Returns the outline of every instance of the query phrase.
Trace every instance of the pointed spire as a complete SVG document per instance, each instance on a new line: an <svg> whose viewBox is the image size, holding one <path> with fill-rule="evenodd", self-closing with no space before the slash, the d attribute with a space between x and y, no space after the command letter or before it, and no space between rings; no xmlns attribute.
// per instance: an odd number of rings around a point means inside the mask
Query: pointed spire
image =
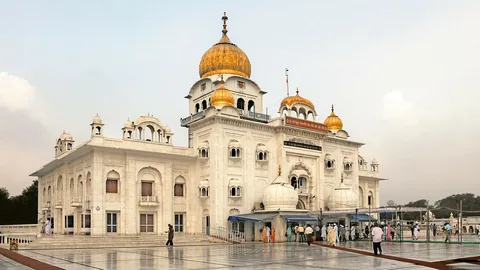
<svg viewBox="0 0 480 270"><path fill-rule="evenodd" d="M334 111L334 105L332 103L331 110L332 114Z"/></svg>
<svg viewBox="0 0 480 270"><path fill-rule="evenodd" d="M297 86L296 93L298 97L299 94L299 90Z"/></svg>
<svg viewBox="0 0 480 270"><path fill-rule="evenodd" d="M226 12L224 12L224 14L222 18L223 22L223 28L222 32L224 36L226 35L228 31L227 28L227 22L228 18L226 14Z"/></svg>

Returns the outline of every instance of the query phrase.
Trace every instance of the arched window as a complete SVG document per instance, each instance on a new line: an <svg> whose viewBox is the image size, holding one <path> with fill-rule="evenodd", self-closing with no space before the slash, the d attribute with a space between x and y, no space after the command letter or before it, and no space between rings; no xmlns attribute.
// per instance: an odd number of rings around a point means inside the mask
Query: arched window
<svg viewBox="0 0 480 270"><path fill-rule="evenodd" d="M263 159L264 161L264 157L263 152L259 152L258 155L258 160L262 161Z"/></svg>
<svg viewBox="0 0 480 270"><path fill-rule="evenodd" d="M149 125L146 127L145 134L145 140L148 141L152 142L154 141L154 137L155 129L154 130L153 126Z"/></svg>
<svg viewBox="0 0 480 270"><path fill-rule="evenodd" d="M231 179L229 182L229 193L230 197L241 197L241 189L242 187L240 181L237 179Z"/></svg>
<svg viewBox="0 0 480 270"><path fill-rule="evenodd" d="M298 111L296 107L292 107L291 110L291 116L294 117L298 118Z"/></svg>
<svg viewBox="0 0 480 270"><path fill-rule="evenodd" d="M207 179L200 181L199 190L199 194L200 198L208 198L209 196L209 181Z"/></svg>
<svg viewBox="0 0 480 270"><path fill-rule="evenodd" d="M174 196L181 197L185 196L184 191L185 193L185 184L186 182L184 177L182 176L178 176L175 180L174 192Z"/></svg>
<svg viewBox="0 0 480 270"><path fill-rule="evenodd" d="M295 188L293 189L297 189L298 187L298 182L296 177L294 175L291 179L291 185Z"/></svg>
<svg viewBox="0 0 480 270"><path fill-rule="evenodd" d="M299 111L299 118L305 119L306 121L307 117L306 110L304 108L300 108Z"/></svg>
<svg viewBox="0 0 480 270"><path fill-rule="evenodd" d="M307 178L303 177L299 177L298 180L298 188L304 191L308 190L307 189Z"/></svg>
<svg viewBox="0 0 480 270"><path fill-rule="evenodd" d="M229 157L232 158L240 158L241 156L240 145L238 141L236 140L231 140L229 143L228 150L229 148Z"/></svg>
<svg viewBox="0 0 480 270"><path fill-rule="evenodd" d="M200 106L198 102L195 106L195 111L197 114L200 110Z"/></svg>
<svg viewBox="0 0 480 270"><path fill-rule="evenodd" d="M75 196L75 189L74 178L72 177L70 181L69 190L69 194L71 199L73 199Z"/></svg>
<svg viewBox="0 0 480 270"><path fill-rule="evenodd" d="M143 133L142 135L143 129L140 127L138 127L137 132L137 138L138 140L142 140L143 138Z"/></svg>
<svg viewBox="0 0 480 270"><path fill-rule="evenodd" d="M82 175L80 175L78 176L77 185L77 192L76 196L78 197L79 201L82 201L83 195L83 180Z"/></svg>
<svg viewBox="0 0 480 270"><path fill-rule="evenodd" d="M251 99L248 103L248 111L253 112L255 111L255 102L252 100Z"/></svg>
<svg viewBox="0 0 480 270"><path fill-rule="evenodd" d="M202 108L203 110L207 109L207 102L208 101L204 100L202 102Z"/></svg>
<svg viewBox="0 0 480 270"><path fill-rule="evenodd" d="M132 131L127 131L127 138L130 139L132 138Z"/></svg>
<svg viewBox="0 0 480 270"><path fill-rule="evenodd" d="M335 160L334 160L332 155L330 154L326 154L325 157L325 166L327 170L334 170L335 168Z"/></svg>
<svg viewBox="0 0 480 270"><path fill-rule="evenodd" d="M96 128L96 135L100 135L101 133L101 128L102 127L98 126Z"/></svg>
<svg viewBox="0 0 480 270"><path fill-rule="evenodd" d="M106 187L106 193L118 193L118 184L120 177L119 173L113 170L107 174Z"/></svg>
<svg viewBox="0 0 480 270"><path fill-rule="evenodd" d="M72 150L72 145L73 144L69 143L67 145L67 150Z"/></svg>
<svg viewBox="0 0 480 270"><path fill-rule="evenodd" d="M63 180L62 176L59 176L57 180L57 194L56 192L57 201L61 201L63 197Z"/></svg>
<svg viewBox="0 0 480 270"><path fill-rule="evenodd" d="M158 142L162 142L162 132L159 128L159 130L157 130Z"/></svg>
<svg viewBox="0 0 480 270"><path fill-rule="evenodd" d="M243 98L239 98L237 101L237 108L243 110L245 109L245 102Z"/></svg>

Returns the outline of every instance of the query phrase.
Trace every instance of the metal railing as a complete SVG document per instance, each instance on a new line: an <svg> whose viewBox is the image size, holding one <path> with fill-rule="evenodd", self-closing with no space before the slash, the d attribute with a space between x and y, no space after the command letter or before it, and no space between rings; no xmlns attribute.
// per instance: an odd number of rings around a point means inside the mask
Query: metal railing
<svg viewBox="0 0 480 270"><path fill-rule="evenodd" d="M207 227L206 230L205 234L208 236L216 238L227 242L234 243L244 243L245 241L245 233L237 231L227 229L223 227L214 228L210 227Z"/></svg>
<svg viewBox="0 0 480 270"><path fill-rule="evenodd" d="M181 120L181 125L184 125L192 121L202 118L204 115L204 111L202 111L197 113L182 119Z"/></svg>

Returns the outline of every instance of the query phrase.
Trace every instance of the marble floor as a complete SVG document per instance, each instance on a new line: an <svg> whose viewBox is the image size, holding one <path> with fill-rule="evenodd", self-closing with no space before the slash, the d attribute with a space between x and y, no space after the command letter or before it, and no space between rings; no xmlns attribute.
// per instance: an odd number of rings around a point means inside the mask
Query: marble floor
<svg viewBox="0 0 480 270"><path fill-rule="evenodd" d="M0 269L5 270L17 270L32 269L10 259L2 255L0 255Z"/></svg>
<svg viewBox="0 0 480 270"><path fill-rule="evenodd" d="M149 248L118 248L96 249L44 250L23 250L18 253L65 269L225 269L284 269L288 268L309 269L315 268L324 269L403 269L407 270L420 269L432 269L408 263L323 247L296 243L278 243L274 244L253 243L241 245L222 245L161 247ZM428 261L436 261L480 255L480 245L453 245L414 243L383 243L384 254ZM348 242L342 246L355 249L371 251L371 243L365 242ZM25 269L15 263L3 257L0 261L0 269Z"/></svg>

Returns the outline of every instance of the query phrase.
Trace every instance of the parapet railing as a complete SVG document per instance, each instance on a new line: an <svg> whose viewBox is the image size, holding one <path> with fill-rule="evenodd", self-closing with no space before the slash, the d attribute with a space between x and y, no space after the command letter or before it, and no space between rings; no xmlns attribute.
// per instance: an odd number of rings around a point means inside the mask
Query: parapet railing
<svg viewBox="0 0 480 270"><path fill-rule="evenodd" d="M234 243L244 243L245 241L245 233L233 230L230 230L223 227L214 228L210 227L207 227L205 233L208 236L216 238L227 242Z"/></svg>
<svg viewBox="0 0 480 270"><path fill-rule="evenodd" d="M27 244L35 241L37 237L37 233L1 233L0 236L0 246L9 246L12 241L12 240L16 240L19 245L23 244Z"/></svg>

